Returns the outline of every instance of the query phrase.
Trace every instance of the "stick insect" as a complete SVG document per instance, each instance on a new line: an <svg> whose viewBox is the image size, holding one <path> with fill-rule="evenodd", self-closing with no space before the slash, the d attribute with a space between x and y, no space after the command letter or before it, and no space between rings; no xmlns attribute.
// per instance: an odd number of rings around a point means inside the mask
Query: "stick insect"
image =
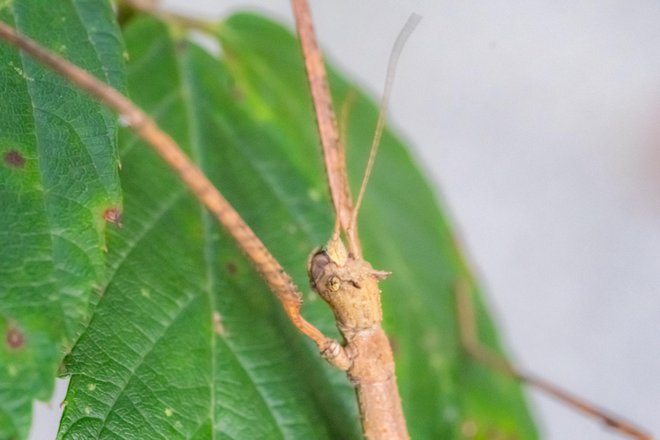
<svg viewBox="0 0 660 440"><path fill-rule="evenodd" d="M394 379L394 368L388 341L379 326L381 312L377 281L387 274L375 270L362 258L356 227L357 210L364 191L362 188L355 208L351 208L341 151L337 143L339 138L332 113L322 115L323 111L330 110L330 102L319 52L314 46L314 38L309 11L304 2L294 1L294 8L312 85L312 94L315 98L326 155L335 157L327 160L334 204L337 212L337 225L333 236L325 249L313 255L310 262L310 277L316 290L331 304L340 328L349 344L345 346L327 337L300 315L300 295L289 277L236 212L206 178L180 151L172 140L158 128L148 116L116 91L95 81L89 74L40 49L37 45L16 34L5 26L1 28L3 36L34 56L64 74L82 88L86 89L120 113L124 119L140 136L149 141L233 236L253 262L283 305L292 322L318 345L320 352L334 365L349 371L349 376L357 385L364 430L367 438L407 438L407 431ZM376 137L377 139L385 117L381 116ZM340 231L343 231L347 244L341 242Z"/></svg>

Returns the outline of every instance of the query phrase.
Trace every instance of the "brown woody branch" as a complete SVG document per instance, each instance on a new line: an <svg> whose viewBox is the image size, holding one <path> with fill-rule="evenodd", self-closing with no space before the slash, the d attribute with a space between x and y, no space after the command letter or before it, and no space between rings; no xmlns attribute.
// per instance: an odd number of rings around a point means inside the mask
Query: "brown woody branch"
<svg viewBox="0 0 660 440"><path fill-rule="evenodd" d="M454 289L456 302L460 341L463 348L468 355L477 361L499 372L538 389L553 397L563 403L583 413L601 420L607 426L639 440L652 440L652 437L641 428L625 420L621 416L615 415L558 386L553 383L521 370L500 355L484 345L479 341L474 313L474 307L471 299L468 285L464 282L459 282Z"/></svg>

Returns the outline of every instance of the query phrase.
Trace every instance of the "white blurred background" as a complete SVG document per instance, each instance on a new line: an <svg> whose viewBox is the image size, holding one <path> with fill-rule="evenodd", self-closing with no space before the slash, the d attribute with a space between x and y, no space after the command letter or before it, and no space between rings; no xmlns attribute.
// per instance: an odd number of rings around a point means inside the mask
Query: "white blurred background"
<svg viewBox="0 0 660 440"><path fill-rule="evenodd" d="M624 1L608 0L499 1L495 2L432 0L422 1L364 0L358 1L311 1L319 38L336 63L379 97L391 45L411 11L424 17L402 55L389 113L394 126L416 147L416 153L439 188L482 281L508 347L519 364L637 422L660 436L660 205L660 2L653 0ZM622 439L623 437L532 391L531 398L545 439ZM292 23L288 1L163 0L163 4L178 11L218 18L237 8L256 8ZM57 426L57 404L64 396L63 384L51 405L38 405L33 439L53 439Z"/></svg>

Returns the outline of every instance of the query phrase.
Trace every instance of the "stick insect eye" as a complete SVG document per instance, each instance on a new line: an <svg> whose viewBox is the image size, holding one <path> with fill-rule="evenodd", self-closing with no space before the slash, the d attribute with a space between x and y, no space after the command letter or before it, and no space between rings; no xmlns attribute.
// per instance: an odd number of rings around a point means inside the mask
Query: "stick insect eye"
<svg viewBox="0 0 660 440"><path fill-rule="evenodd" d="M327 283L327 287L331 292L335 292L339 290L341 282L338 277L334 276L332 276L328 279Z"/></svg>

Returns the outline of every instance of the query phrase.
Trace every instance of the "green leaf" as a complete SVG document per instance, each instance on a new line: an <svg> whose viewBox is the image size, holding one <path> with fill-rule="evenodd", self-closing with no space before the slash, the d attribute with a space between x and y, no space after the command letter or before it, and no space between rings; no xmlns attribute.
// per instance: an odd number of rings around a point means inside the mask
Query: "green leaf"
<svg viewBox="0 0 660 440"><path fill-rule="evenodd" d="M278 303L233 244L164 165L129 133L122 133L122 179L125 196L125 226L109 237L109 276L95 314L67 361L72 377L60 431L60 438L138 438L359 438L359 428L353 393L342 373L332 369L290 324ZM175 41L163 26L149 19L131 23L125 37L131 60L127 68L131 94L196 159L274 251L296 266L297 277L303 282L306 253L324 238L331 220L318 216L326 212L326 204L294 193L289 188L307 188L306 179L289 164L280 133L266 129L237 103L230 77L225 67L200 49L182 41ZM300 216L307 210L312 216ZM325 309L328 326L331 320Z"/></svg>
<svg viewBox="0 0 660 440"><path fill-rule="evenodd" d="M453 290L458 281L470 279L445 217L438 206L437 197L419 171L408 151L393 133L385 132L360 219L361 238L366 257L378 268L392 271L393 275L382 284L385 324L395 347L398 381L412 438L457 438L461 436L461 427L474 431L477 438L497 436L534 439L537 434L517 384L464 357L459 349ZM262 120L288 136L290 154L296 164L321 154L308 148L319 144L297 40L279 26L253 15L239 14L228 19L221 28L219 35L241 94ZM372 102L360 93L351 110L346 129L349 171L354 189L359 186L376 122L377 110ZM335 102L339 108L356 88L331 69L331 81ZM479 317L479 332L483 341L496 348L498 344L491 322L481 306ZM312 159L311 163L299 165L317 175L317 186L323 179L318 160Z"/></svg>
<svg viewBox="0 0 660 440"><path fill-rule="evenodd" d="M122 185L125 196L125 227L111 232L108 243L109 272L95 314L66 361L72 376L59 438L343 438L361 437L354 395L344 374L329 367L307 340L292 327L280 306L234 245L164 165L130 133L121 134ZM145 18L131 22L124 32L129 53L128 78L130 95L154 117L202 167L305 291L304 315L325 332L338 336L328 307L309 290L304 262L312 249L329 239L333 223L307 85L296 41L284 28L256 16L242 14L227 19L218 29L225 57L220 61L182 38L182 32ZM470 429L477 438L510 437L535 439L536 433L517 384L465 359L458 347L452 286L469 277L435 197L399 140L389 132L385 137L360 222L366 255L377 267L395 272L382 286L387 326L396 348L399 382L413 438L460 438ZM348 133L352 182L359 180L376 117L374 104L360 94L350 115ZM342 102L353 87L333 73L333 88L337 102ZM481 307L480 330L486 342L498 346L492 327Z"/></svg>
<svg viewBox="0 0 660 440"><path fill-rule="evenodd" d="M121 208L121 194L117 173L116 118L96 102L26 55L18 52L3 43L0 47L0 89L2 93L0 108L0 203L4 211L0 217L0 330L3 336L0 346L0 438L25 438L30 425L32 399L49 399L61 358L84 323L89 319L91 298L95 287L103 277L104 268L105 224L104 215L107 209ZM109 3L92 0L19 0L2 2L0 6L0 19L85 68L116 87L122 88L122 47Z"/></svg>

